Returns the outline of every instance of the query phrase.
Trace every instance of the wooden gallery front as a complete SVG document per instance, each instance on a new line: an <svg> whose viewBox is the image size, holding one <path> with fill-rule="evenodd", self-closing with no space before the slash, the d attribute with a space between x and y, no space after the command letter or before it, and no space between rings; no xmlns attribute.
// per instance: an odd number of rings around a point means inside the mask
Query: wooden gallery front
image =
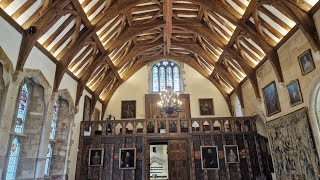
<svg viewBox="0 0 320 180"><path fill-rule="evenodd" d="M268 152L268 142L267 138L262 136L257 133L255 120L253 117L230 117L208 118L191 118L190 113L190 104L189 95L184 94L182 100L186 111L177 113L173 116L167 117L157 114L159 110L155 102L157 102L157 96L148 94L145 98L146 108L146 119L130 120L83 121L81 125L79 146L77 164L76 179L87 180L113 180L117 179L128 180L168 179L173 180L179 179L184 180L242 179L247 180L261 178L271 179L271 173L273 170L271 157ZM150 174L151 168L150 151L157 151L149 147L155 144L165 144L167 148L168 177L160 177ZM124 163L128 159L130 163Z"/></svg>

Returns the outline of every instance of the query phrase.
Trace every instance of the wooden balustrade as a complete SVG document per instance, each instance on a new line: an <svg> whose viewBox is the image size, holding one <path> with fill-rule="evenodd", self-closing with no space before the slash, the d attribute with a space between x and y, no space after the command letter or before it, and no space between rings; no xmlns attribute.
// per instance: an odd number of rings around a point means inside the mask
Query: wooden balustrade
<svg viewBox="0 0 320 180"><path fill-rule="evenodd" d="M81 136L96 136L103 135L101 136L140 135L144 135L149 134L153 135L160 134L167 134L165 135L174 134L196 134L219 133L241 133L256 132L256 126L254 118L250 117L226 117L224 118L220 117L218 118L202 118L180 119L148 119L126 120L100 121L85 121L81 122Z"/></svg>

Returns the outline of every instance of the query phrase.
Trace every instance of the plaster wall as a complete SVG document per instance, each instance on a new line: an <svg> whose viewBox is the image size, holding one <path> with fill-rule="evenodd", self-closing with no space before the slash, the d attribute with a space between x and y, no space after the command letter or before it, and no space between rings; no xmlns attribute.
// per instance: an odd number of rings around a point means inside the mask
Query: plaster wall
<svg viewBox="0 0 320 180"><path fill-rule="evenodd" d="M208 80L195 70L189 66L184 64L180 68L183 76L184 82L184 94L190 94L190 101L191 117L193 118L200 117L199 98L213 98L214 103L215 115L211 117L225 117L230 116L229 110L224 98L218 89ZM148 66L144 66L130 78L120 86L111 98L107 108L106 115L111 114L117 118L115 119L120 119L121 115L121 101L128 100L136 100L136 115L137 119L145 119L145 94L149 94L149 70Z"/></svg>

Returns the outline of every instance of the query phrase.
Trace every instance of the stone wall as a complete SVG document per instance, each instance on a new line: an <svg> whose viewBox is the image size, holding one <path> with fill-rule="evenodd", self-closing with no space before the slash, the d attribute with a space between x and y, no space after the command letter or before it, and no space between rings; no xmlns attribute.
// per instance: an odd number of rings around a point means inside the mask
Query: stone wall
<svg viewBox="0 0 320 180"><path fill-rule="evenodd" d="M276 75L271 63L267 61L259 67L256 72L260 96L262 98L257 98L254 95L254 90L249 80L248 80L241 85L243 95L244 107L243 111L245 116L259 115L265 122L270 121L295 111L303 107L314 108L315 104L311 104L312 98L311 99L312 93L319 81L320 77L320 54L318 50L314 50L301 30L297 30L278 50L278 53L282 70L284 81L280 83L276 77ZM275 81L279 98L281 108L281 112L268 117L266 115L266 111L263 96L262 89L273 81ZM302 94L304 102L293 107L290 107L288 91L286 86L290 81L298 79L300 84ZM302 75L298 59L299 55L311 48L312 55L315 63L316 69L306 75ZM319 119L315 116L311 116L310 122L311 121L314 137L317 143L318 152L320 155L320 146ZM318 33L320 34L320 10L314 14L314 20L318 29Z"/></svg>

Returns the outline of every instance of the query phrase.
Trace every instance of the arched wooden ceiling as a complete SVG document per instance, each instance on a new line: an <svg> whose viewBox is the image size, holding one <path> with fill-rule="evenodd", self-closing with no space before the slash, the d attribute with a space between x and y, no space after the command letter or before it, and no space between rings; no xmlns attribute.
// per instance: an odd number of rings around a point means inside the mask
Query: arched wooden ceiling
<svg viewBox="0 0 320 180"><path fill-rule="evenodd" d="M279 81L283 81L277 50L280 43L289 36L294 29L300 28L305 34L314 49L318 49L320 43L310 11L313 7L319 9L319 0L66 0L62 1L58 0L0 0L0 8L25 30L16 70L22 70L29 53L34 45L40 45L56 59L57 68L55 76L54 91L57 91L64 73L71 72L79 80L76 104L77 104L85 87L92 91L94 100L100 100L106 105L114 92L121 84L142 67L150 62L164 58L171 58L189 64L216 85L227 100L230 93L235 92L242 100L240 85L245 78L249 79L255 90L256 96L259 96L257 81L255 74L255 70L260 62L265 59L269 60L273 66ZM35 27L35 32L29 27Z"/></svg>

